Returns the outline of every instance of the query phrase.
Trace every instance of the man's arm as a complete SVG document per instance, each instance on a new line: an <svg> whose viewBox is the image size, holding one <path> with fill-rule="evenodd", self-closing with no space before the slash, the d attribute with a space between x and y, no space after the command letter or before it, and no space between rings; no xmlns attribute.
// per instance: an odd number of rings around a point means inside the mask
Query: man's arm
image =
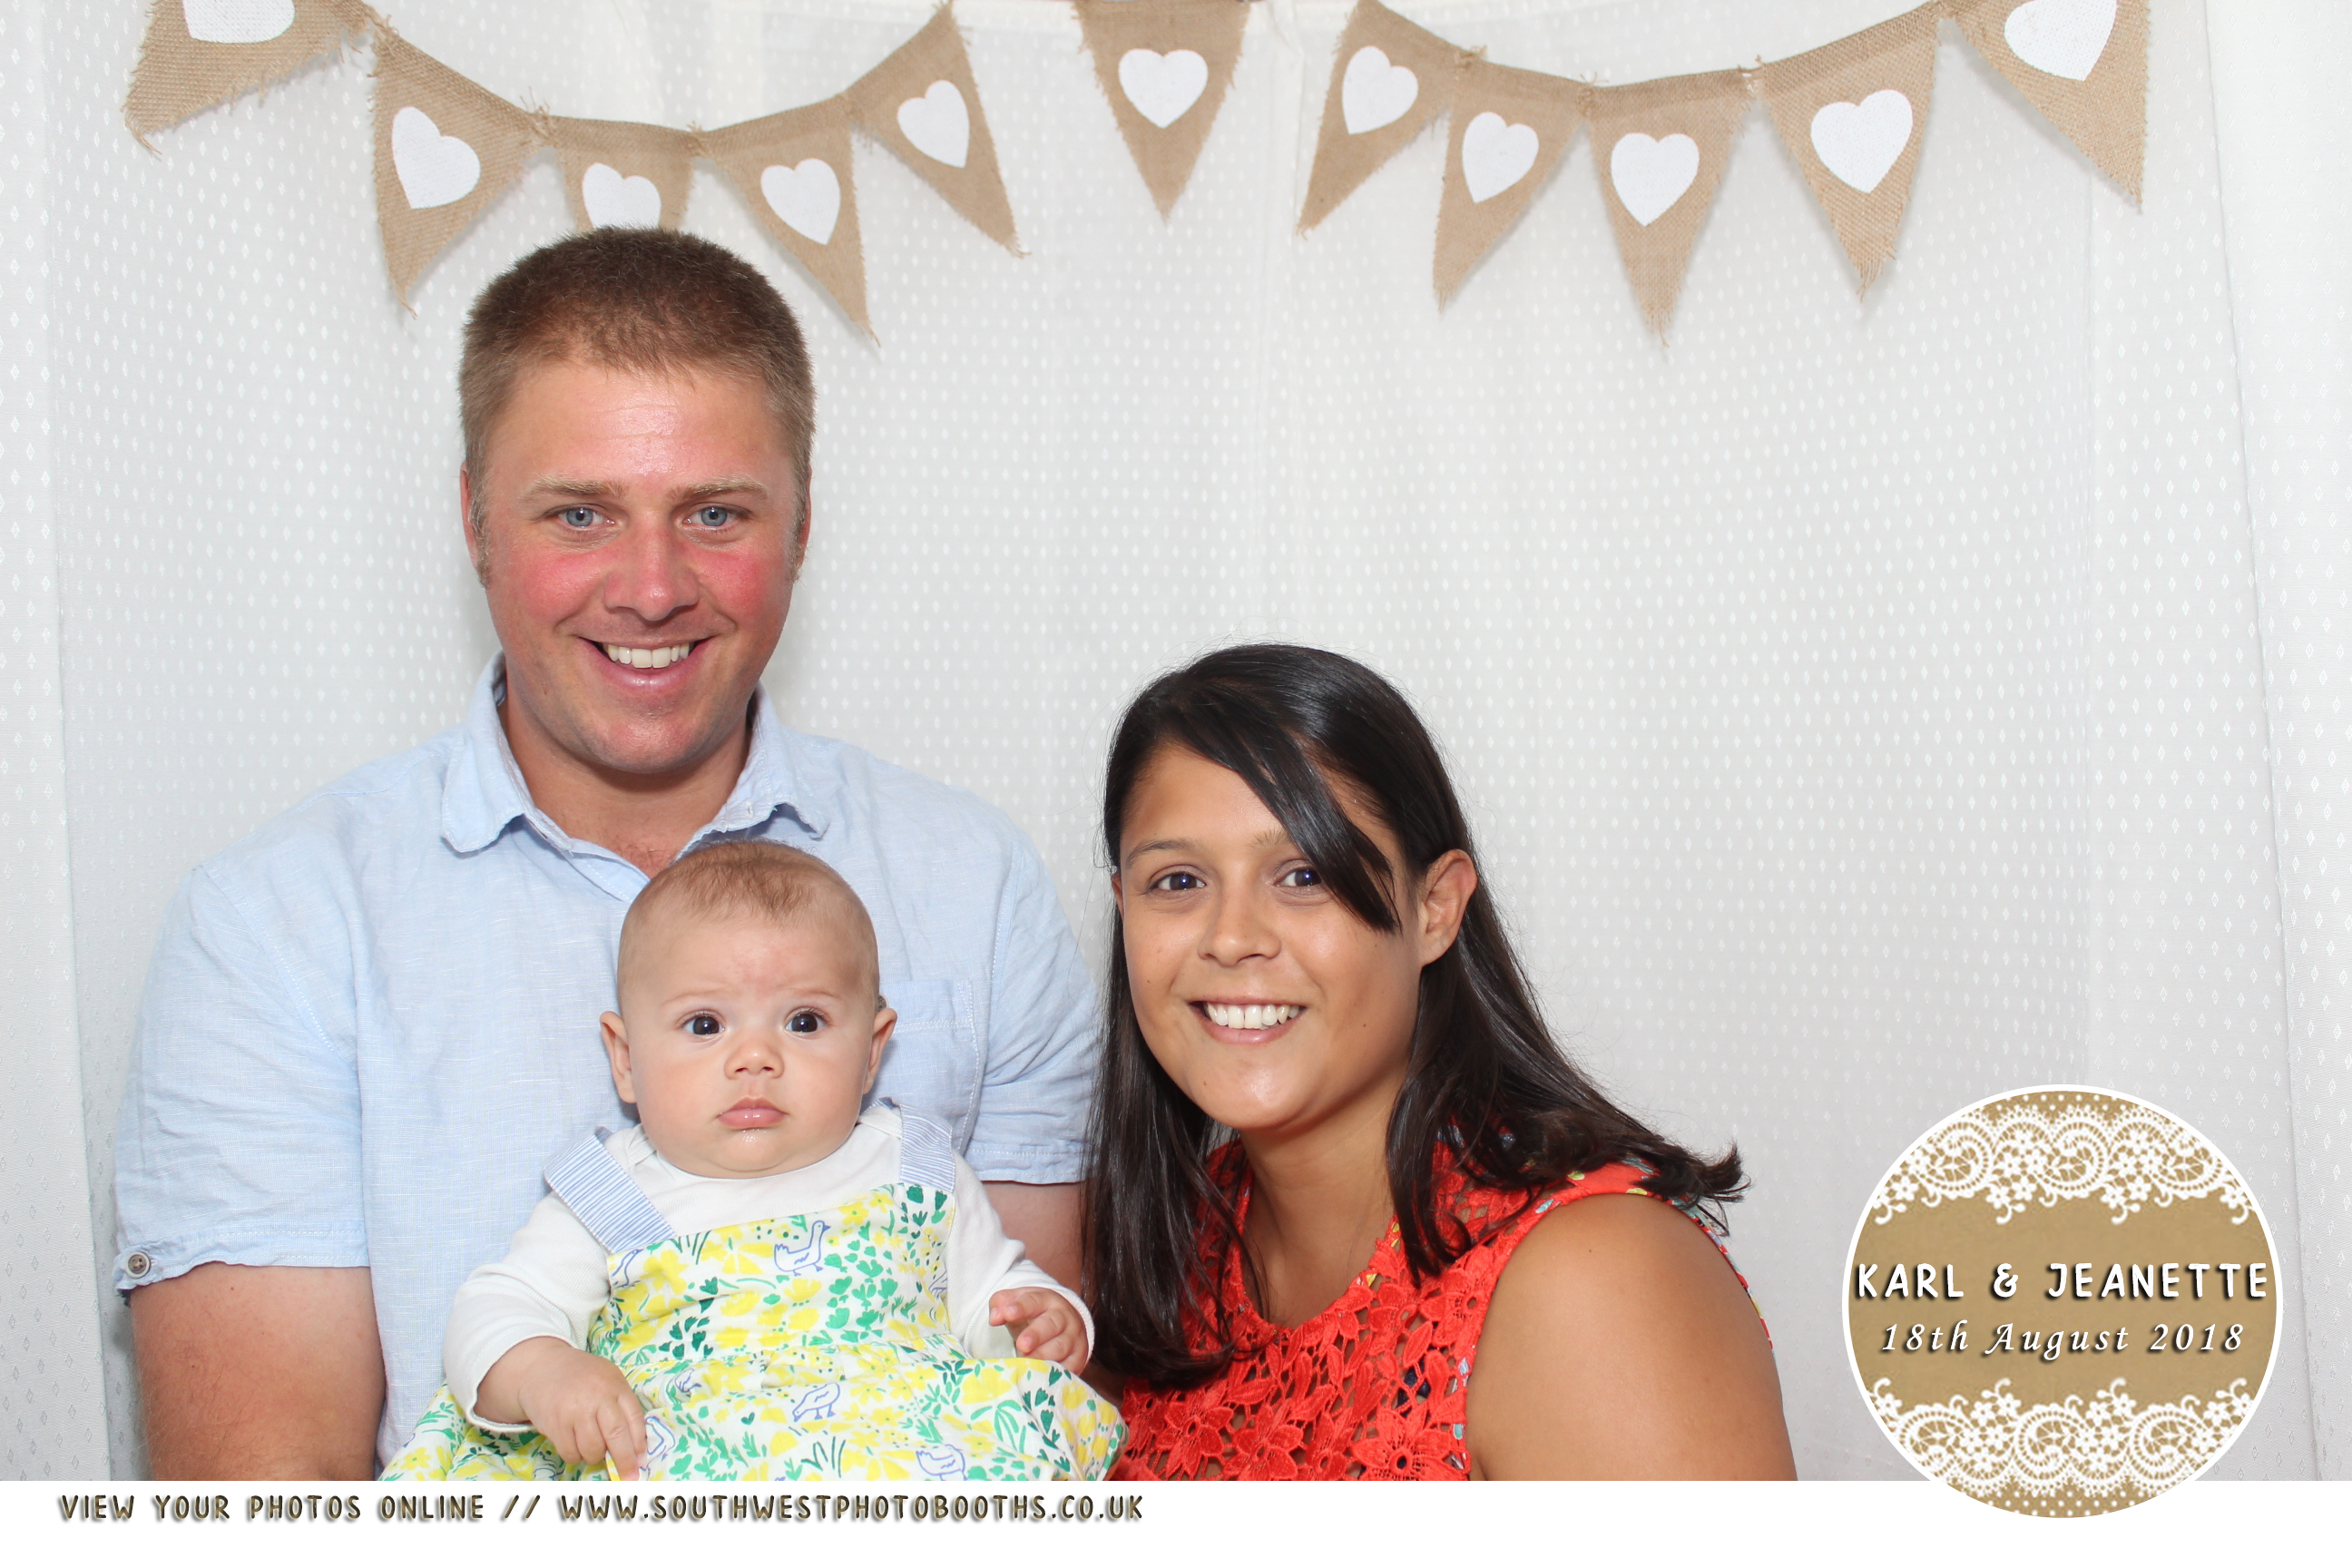
<svg viewBox="0 0 2352 1568"><path fill-rule="evenodd" d="M1072 1290L1080 1289L1079 1233L1083 1189L1080 1184L1035 1184L991 1181L983 1184L1006 1234L1023 1244L1029 1259Z"/></svg>
<svg viewBox="0 0 2352 1568"><path fill-rule="evenodd" d="M372 1479L375 1474L375 1435L384 1396L384 1377L369 1272L366 1268L263 1268L208 1263L131 1293L130 1307L142 1393L150 1472L155 1479Z"/></svg>

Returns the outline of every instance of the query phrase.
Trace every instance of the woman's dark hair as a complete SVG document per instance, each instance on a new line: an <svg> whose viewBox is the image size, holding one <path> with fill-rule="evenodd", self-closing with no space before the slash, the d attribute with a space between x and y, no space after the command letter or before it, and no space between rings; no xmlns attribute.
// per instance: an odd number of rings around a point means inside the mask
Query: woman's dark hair
<svg viewBox="0 0 2352 1568"><path fill-rule="evenodd" d="M1412 893L1343 808L1335 784L1395 837L1410 880L1451 849L1475 857L1467 826L1436 747L1402 694L1369 668L1304 646L1258 645L1223 649L1151 683L1131 704L1110 746L1104 798L1104 844L1116 868L1130 794L1163 748L1177 747L1239 774L1278 821L1337 900L1370 928L1397 931L1399 903ZM1389 1121L1385 1163L1406 1260L1417 1279L1438 1274L1482 1237L1436 1202L1440 1142L1473 1184L1534 1195L1570 1173L1630 1158L1651 1168L1643 1186L1659 1196L1710 1206L1736 1198L1742 1184L1737 1151L1708 1163L1622 1111L1561 1053L1548 1032L1482 879L1450 950L1423 968L1407 1075ZM1195 1352L1184 1331L1188 1312L1207 1322L1207 1344L1228 1345L1217 1285L1241 1237L1233 1201L1210 1173L1209 1157L1228 1135L1165 1074L1139 1028L1116 914L1108 968L1107 1022L1092 1118L1086 1247L1101 1363L1168 1387L1195 1384L1221 1370L1230 1352Z"/></svg>

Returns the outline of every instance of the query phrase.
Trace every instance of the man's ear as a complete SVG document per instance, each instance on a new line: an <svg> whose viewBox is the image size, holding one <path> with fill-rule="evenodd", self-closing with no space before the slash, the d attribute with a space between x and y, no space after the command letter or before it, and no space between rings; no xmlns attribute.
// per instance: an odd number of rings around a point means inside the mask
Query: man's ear
<svg viewBox="0 0 2352 1568"><path fill-rule="evenodd" d="M814 502L812 498L803 504L798 524L792 560L792 578L796 583L803 570L813 524Z"/></svg>
<svg viewBox="0 0 2352 1568"><path fill-rule="evenodd" d="M462 524L468 552L479 581L487 584L488 565L483 520L476 510L470 469L461 464L459 478Z"/></svg>
<svg viewBox="0 0 2352 1568"><path fill-rule="evenodd" d="M897 1013L886 1005L877 1012L867 1066L861 1087L861 1095L871 1091L876 1081L883 1054L898 1020Z"/></svg>
<svg viewBox="0 0 2352 1568"><path fill-rule="evenodd" d="M625 1103L635 1104L630 1047L626 1038L625 1021L615 1013L607 1010L600 1018L603 1041L607 1053L613 1081L619 1099Z"/></svg>
<svg viewBox="0 0 2352 1568"><path fill-rule="evenodd" d="M1442 855L1429 868L1423 880L1418 903L1421 942L1421 963L1425 965L1446 953L1455 941L1468 904L1478 885L1477 872L1468 856L1457 848Z"/></svg>

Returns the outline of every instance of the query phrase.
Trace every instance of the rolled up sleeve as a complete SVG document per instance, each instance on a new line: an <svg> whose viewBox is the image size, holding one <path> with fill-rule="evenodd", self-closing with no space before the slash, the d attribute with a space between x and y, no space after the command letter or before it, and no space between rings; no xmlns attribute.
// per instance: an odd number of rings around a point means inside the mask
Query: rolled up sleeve
<svg viewBox="0 0 2352 1568"><path fill-rule="evenodd" d="M999 905L992 973L986 1062L977 1118L965 1156L982 1180L1045 1184L1077 1182L1083 1175L1098 1021L1098 1002L1051 880L1027 837L1008 825L1013 849Z"/></svg>
<svg viewBox="0 0 2352 1568"><path fill-rule="evenodd" d="M362 1176L358 1077L351 1048L324 1028L311 998L332 992L332 976L292 971L249 906L267 900L238 897L205 868L190 876L166 911L134 1038L131 1071L118 1127L116 1288L126 1292L213 1261L256 1266L361 1267L368 1262ZM302 911L280 910L279 929L296 922Z"/></svg>

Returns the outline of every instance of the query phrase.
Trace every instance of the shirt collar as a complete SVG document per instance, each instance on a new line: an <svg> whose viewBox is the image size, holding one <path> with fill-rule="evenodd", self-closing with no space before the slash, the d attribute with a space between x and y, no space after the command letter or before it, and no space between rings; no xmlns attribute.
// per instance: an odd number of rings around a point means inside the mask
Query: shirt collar
<svg viewBox="0 0 2352 1568"><path fill-rule="evenodd" d="M478 681L459 729L459 743L445 773L441 836L455 852L471 855L494 842L519 818L554 847L569 853L608 854L598 847L573 840L533 804L498 713L505 694L503 653L493 656ZM745 765L719 814L689 841L689 848L710 836L756 828L782 810L795 818L814 838L824 836L828 815L803 784L793 755L793 733L776 718L764 689L755 687L751 713L751 742Z"/></svg>

